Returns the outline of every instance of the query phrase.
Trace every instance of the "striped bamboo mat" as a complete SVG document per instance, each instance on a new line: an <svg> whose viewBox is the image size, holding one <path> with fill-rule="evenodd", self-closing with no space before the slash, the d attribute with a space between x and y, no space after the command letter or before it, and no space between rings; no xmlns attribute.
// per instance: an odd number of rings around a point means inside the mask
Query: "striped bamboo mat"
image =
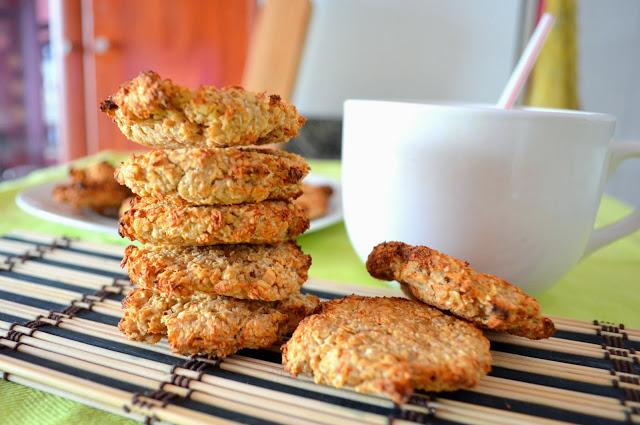
<svg viewBox="0 0 640 425"><path fill-rule="evenodd" d="M178 356L171 352L165 342L152 346L130 341L120 335L116 327L120 314L120 300L131 285L119 265L123 248L35 234L15 233L0 237L0 373L4 379L67 397L85 404L141 421L196 424L213 423L288 423L343 424L434 423L521 424L584 423L589 424L640 423L640 331L619 325L595 321L591 323L556 317L557 335L547 340L533 341L506 335L490 334L494 362L492 372L475 389L435 394L416 392L407 404L395 405L387 399L319 385L304 377L291 378L282 370L279 350L245 350L222 361ZM310 280L304 290L326 299L356 292L367 295L398 295L390 290L355 287Z"/></svg>

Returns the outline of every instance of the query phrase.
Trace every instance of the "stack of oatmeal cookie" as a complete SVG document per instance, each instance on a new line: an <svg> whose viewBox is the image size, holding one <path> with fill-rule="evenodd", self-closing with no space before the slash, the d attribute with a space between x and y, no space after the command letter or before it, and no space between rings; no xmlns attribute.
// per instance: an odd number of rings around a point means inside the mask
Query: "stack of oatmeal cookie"
<svg viewBox="0 0 640 425"><path fill-rule="evenodd" d="M308 172L308 166L302 157L289 153L246 146L286 141L297 134L305 120L294 107L275 96L249 92L237 87L219 89L207 86L194 91L176 85L153 72L145 72L126 83L100 106L131 141L161 149L131 156L116 171L116 179L139 196L121 218L119 230L121 236L141 242L141 246L128 246L123 261L136 288L124 300L124 315L118 327L130 338L154 343L166 335L173 350L182 354L204 354L222 358L244 348L268 347L293 330L301 319L315 310L320 301L315 297L299 293L312 261L292 240L308 228L309 221L304 212L292 202L301 192L301 181Z"/></svg>

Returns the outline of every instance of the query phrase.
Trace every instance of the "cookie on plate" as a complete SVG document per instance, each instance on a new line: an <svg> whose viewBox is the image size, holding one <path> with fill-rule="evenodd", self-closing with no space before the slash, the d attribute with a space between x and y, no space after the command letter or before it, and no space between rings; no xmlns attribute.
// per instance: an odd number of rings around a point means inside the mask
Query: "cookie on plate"
<svg viewBox="0 0 640 425"><path fill-rule="evenodd" d="M275 301L284 299L298 292L307 279L307 273L311 263L311 257L304 254L294 242L284 242L272 245L221 245L197 247L172 247L164 245L148 245L141 247L132 245L126 248L122 264L127 268L131 281L138 286L169 294L184 296L197 292L228 296L243 299L253 299L267 301Z"/></svg>
<svg viewBox="0 0 640 425"><path fill-rule="evenodd" d="M69 173L70 182L58 185L54 187L52 195L56 201L69 204L76 208L89 208L97 212L102 213L109 214L117 211L123 201L131 195L131 192L125 187L117 183L114 177L114 167L107 162L101 162L90 165L85 168L70 168Z"/></svg>
<svg viewBox="0 0 640 425"><path fill-rule="evenodd" d="M132 155L122 163L116 171L115 178L122 184L127 186L136 194L142 197L151 197L159 199L181 199L195 205L223 205L259 202L265 200L284 200L296 198L302 193L301 182L308 172L309 167L305 160L298 155L278 150L250 148L206 149L202 147L170 150L157 150Z"/></svg>
<svg viewBox="0 0 640 425"><path fill-rule="evenodd" d="M476 272L468 263L424 246L413 246L400 242L385 242L376 246L368 257L367 269L373 277L386 280L395 280L406 286L414 297L425 303L470 321L483 328L508 333L533 339L549 338L555 331L553 321L540 315L540 307L536 299L530 296L516 286L495 276Z"/></svg>
<svg viewBox="0 0 640 425"><path fill-rule="evenodd" d="M285 369L293 375L304 374L312 375L316 383L327 384L340 388L347 386L364 393L383 393L398 403L406 401L415 388L430 391L450 391L474 386L490 370L491 360L488 341L478 329L469 323L418 302L400 298L361 297L356 295L323 303L317 313L304 319L283 348L283 362Z"/></svg>
<svg viewBox="0 0 640 425"><path fill-rule="evenodd" d="M119 324L119 328L129 339L155 343L165 334L173 351L184 355L203 354L220 358L230 355L243 348L268 348L294 330L300 321L315 310L319 303L319 299L312 295L295 294L284 300L272 303L252 300L242 300L221 296L212 296L202 293L195 293L187 297L171 296L143 288L135 288L123 302L124 315Z"/></svg>
<svg viewBox="0 0 640 425"><path fill-rule="evenodd" d="M266 144L284 142L297 135L305 120L292 105L284 101L277 95L250 92L236 86L221 88L202 86L194 91L177 85L168 79L163 79L154 71L142 73L122 85L117 92L101 103L100 107L116 124L128 139L146 146L170 149L184 147L224 147Z"/></svg>
<svg viewBox="0 0 640 425"><path fill-rule="evenodd" d="M331 186L325 185L320 185L302 184L302 195L294 201L304 210L306 214L311 220L325 216L328 211L330 198L333 193Z"/></svg>
<svg viewBox="0 0 640 425"><path fill-rule="evenodd" d="M293 239L304 232L309 226L309 220L305 215L303 210L290 201L264 201L259 203L224 206L194 206L183 202L158 201L151 198L138 198L120 218L119 235L144 243L183 246L245 243L258 244L271 244Z"/></svg>

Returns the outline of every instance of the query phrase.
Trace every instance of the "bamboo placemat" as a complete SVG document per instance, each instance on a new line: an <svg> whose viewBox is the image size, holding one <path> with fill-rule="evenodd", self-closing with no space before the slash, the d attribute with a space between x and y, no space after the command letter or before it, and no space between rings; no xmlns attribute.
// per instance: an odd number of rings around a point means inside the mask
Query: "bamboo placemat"
<svg viewBox="0 0 640 425"><path fill-rule="evenodd" d="M4 379L67 397L85 404L141 421L195 424L236 422L262 424L275 423L351 424L426 423L526 424L583 423L589 424L640 423L640 334L640 330L598 321L588 322L554 317L558 333L548 340L534 341L502 334L489 334L494 359L492 372L476 388L450 393L431 394L417 391L405 405L396 405L387 399L315 384L307 377L292 378L282 369L277 346L270 350L245 350L221 361L197 357L190 358L172 354L165 342L149 345L129 341L120 334L116 327L120 314L120 301L131 285L119 265L123 248L22 232L0 237L0 374ZM394 290L365 288L310 280L304 290L326 299L353 293L369 295L399 295Z"/></svg>

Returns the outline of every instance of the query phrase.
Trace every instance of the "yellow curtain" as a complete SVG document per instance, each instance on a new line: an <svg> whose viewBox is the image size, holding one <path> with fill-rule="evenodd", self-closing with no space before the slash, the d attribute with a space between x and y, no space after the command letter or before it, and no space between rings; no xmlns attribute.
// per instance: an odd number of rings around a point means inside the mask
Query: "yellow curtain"
<svg viewBox="0 0 640 425"><path fill-rule="evenodd" d="M544 0L543 7L544 12L550 12L555 18L555 24L541 52L530 78L529 87L525 103L532 106L571 109L579 109L579 102L577 90L577 86L576 9L576 0Z"/></svg>

